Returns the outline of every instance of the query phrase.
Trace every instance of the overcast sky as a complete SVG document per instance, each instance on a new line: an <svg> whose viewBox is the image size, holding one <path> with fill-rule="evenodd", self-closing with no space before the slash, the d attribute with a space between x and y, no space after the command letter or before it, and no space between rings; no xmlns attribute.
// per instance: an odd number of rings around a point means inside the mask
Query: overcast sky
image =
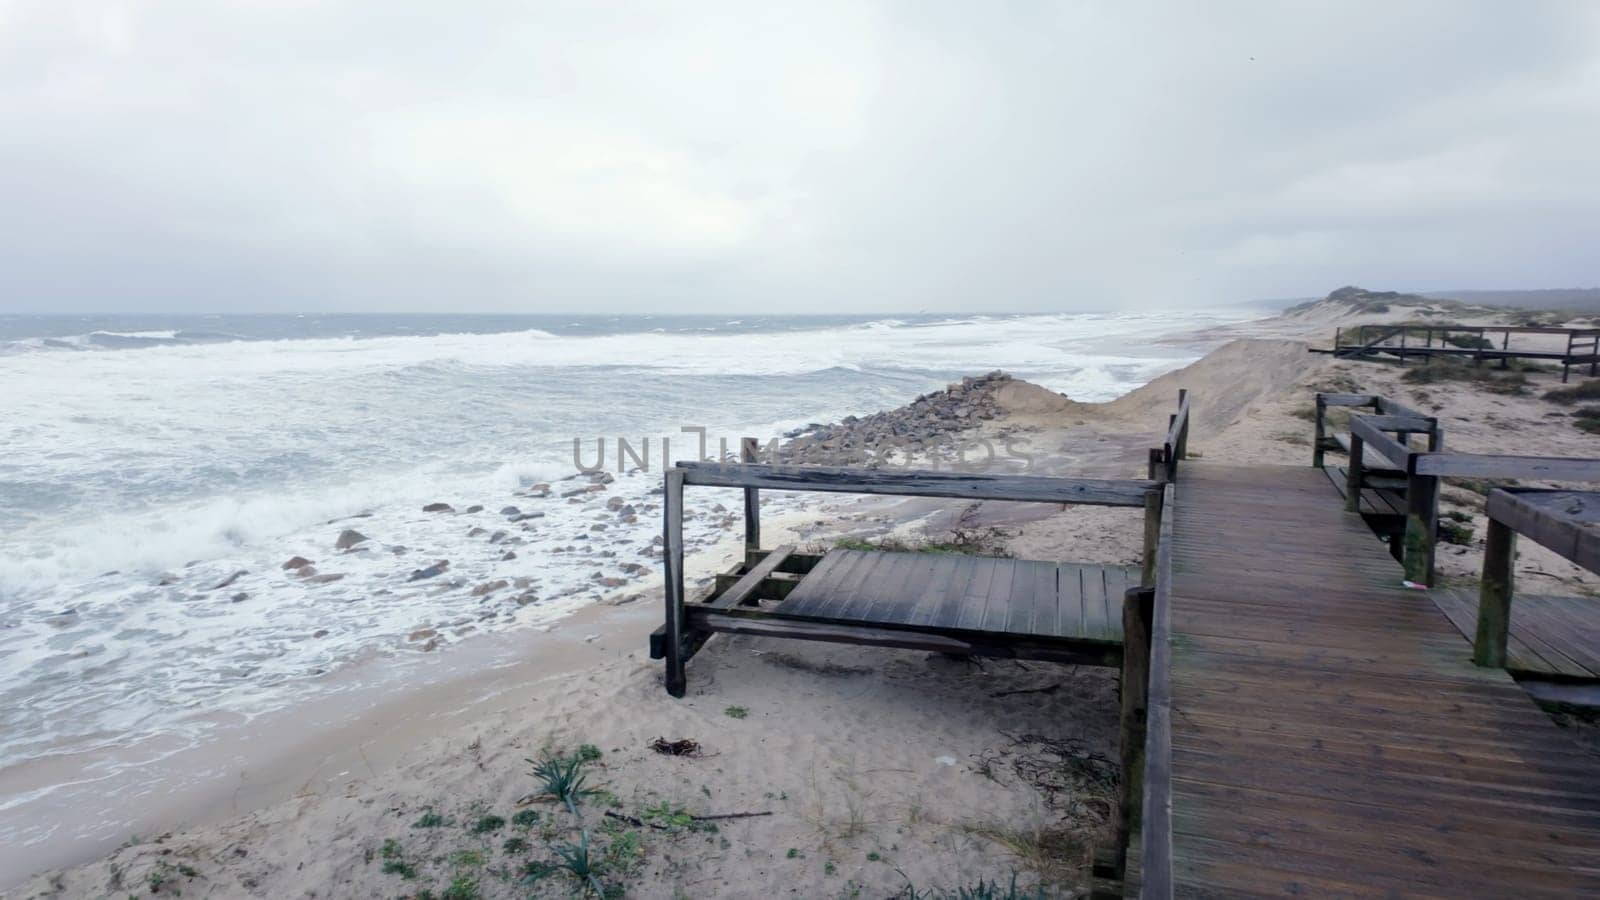
<svg viewBox="0 0 1600 900"><path fill-rule="evenodd" d="M1600 3L1444 2L1214 3L637 3L363 0L0 0L0 311L951 311L1167 307L1322 294L1344 283L1399 289L1592 286L1600 279Z"/></svg>

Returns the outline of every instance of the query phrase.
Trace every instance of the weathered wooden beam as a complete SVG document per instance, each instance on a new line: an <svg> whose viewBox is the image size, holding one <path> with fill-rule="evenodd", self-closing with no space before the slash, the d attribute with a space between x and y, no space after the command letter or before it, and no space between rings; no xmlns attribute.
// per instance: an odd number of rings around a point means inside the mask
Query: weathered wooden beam
<svg viewBox="0 0 1600 900"><path fill-rule="evenodd" d="M1314 397L1315 416L1312 467L1323 468L1325 460L1326 440L1325 418L1328 405L1325 394L1318 392Z"/></svg>
<svg viewBox="0 0 1600 900"><path fill-rule="evenodd" d="M1117 836L1116 874L1120 877L1125 869L1126 854L1132 834L1139 830L1142 811L1145 743L1149 692L1150 634L1155 592L1153 586L1126 590L1123 600L1123 623L1124 643L1121 688L1120 730L1121 774Z"/></svg>
<svg viewBox="0 0 1600 900"><path fill-rule="evenodd" d="M1510 618L1510 608L1513 592L1516 531L1505 523L1492 517L1489 521L1480 586L1479 608L1475 635L1473 661L1479 667L1505 668Z"/></svg>
<svg viewBox="0 0 1600 900"><path fill-rule="evenodd" d="M1361 417L1367 424L1381 431L1388 432L1429 433L1437 426L1437 419L1433 417L1419 417L1400 415L1370 415Z"/></svg>
<svg viewBox="0 0 1600 900"><path fill-rule="evenodd" d="M1350 436L1350 449L1347 470L1347 485L1344 498L1346 510L1353 513L1359 513L1362 488L1365 452L1365 443L1359 435L1353 432Z"/></svg>
<svg viewBox="0 0 1600 900"><path fill-rule="evenodd" d="M683 461L674 466L684 473L684 484L725 487L753 487L780 490L942 497L973 500L991 500L1142 507L1145 494L1158 488L1158 483L1140 480L1112 480L1030 475L996 475L913 470L897 471L821 466L730 465L712 462Z"/></svg>
<svg viewBox="0 0 1600 900"><path fill-rule="evenodd" d="M1076 665L1119 667L1122 661L1122 643L1076 638L1053 638L981 632L922 625L850 622L791 615L745 607L719 610L692 605L687 610L688 623L698 631L790 638L847 644L921 650L961 655L1044 660Z"/></svg>
<svg viewBox="0 0 1600 900"><path fill-rule="evenodd" d="M736 581L731 587L702 606L711 608L724 609L740 605L755 599L756 592L763 581L774 574L780 566L795 549L793 545L783 545L775 549Z"/></svg>
<svg viewBox="0 0 1600 900"><path fill-rule="evenodd" d="M1409 465L1412 451L1382 430L1366 422L1369 417L1356 415L1350 417L1350 430L1352 441L1358 437L1369 447L1376 451L1393 465L1401 470L1410 471Z"/></svg>
<svg viewBox="0 0 1600 900"><path fill-rule="evenodd" d="M1437 522L1438 478L1416 474L1409 476L1406 494L1407 508L1403 563L1406 579L1417 584L1432 585L1437 541Z"/></svg>
<svg viewBox="0 0 1600 900"><path fill-rule="evenodd" d="M1520 496L1520 492L1497 488L1490 492L1486 511L1491 519L1501 521L1514 530L1572 562L1592 572L1600 573L1600 533L1584 527L1580 518L1566 516Z"/></svg>
<svg viewBox="0 0 1600 900"><path fill-rule="evenodd" d="M1419 455L1415 462L1414 473L1438 476L1471 476L1476 477L1542 479L1557 481L1583 481L1600 482L1600 459L1543 457L1485 454L1431 453Z"/></svg>
<svg viewBox="0 0 1600 900"><path fill-rule="evenodd" d="M745 533L745 545L747 552L760 548L760 525L759 492L757 488L749 487L743 490L743 505ZM740 451L741 463L750 464L757 462L759 448L758 440L752 437L745 437L741 439Z"/></svg>
<svg viewBox="0 0 1600 900"><path fill-rule="evenodd" d="M1319 392L1315 395L1325 406L1354 407L1378 406L1380 398L1375 395Z"/></svg>
<svg viewBox="0 0 1600 900"><path fill-rule="evenodd" d="M1141 898L1168 900L1173 896L1171 677L1172 517L1168 515L1163 523L1159 543L1157 575L1151 618L1151 641L1141 822ZM1166 508L1173 508L1176 486L1167 485L1162 502Z"/></svg>
<svg viewBox="0 0 1600 900"><path fill-rule="evenodd" d="M670 696L681 698L686 692L685 659L683 649L685 626L684 550L683 537L683 500L685 476L681 469L669 468L664 477L663 512L663 562L665 590L665 687Z"/></svg>
<svg viewBox="0 0 1600 900"><path fill-rule="evenodd" d="M802 581L802 575L779 571L766 577L758 587L755 594L756 599L782 600ZM743 574L720 574L715 575L715 589L719 594L734 586Z"/></svg>
<svg viewBox="0 0 1600 900"><path fill-rule="evenodd" d="M1147 587L1154 587L1156 574L1156 565L1163 515L1162 494L1152 490L1145 498L1141 584Z"/></svg>

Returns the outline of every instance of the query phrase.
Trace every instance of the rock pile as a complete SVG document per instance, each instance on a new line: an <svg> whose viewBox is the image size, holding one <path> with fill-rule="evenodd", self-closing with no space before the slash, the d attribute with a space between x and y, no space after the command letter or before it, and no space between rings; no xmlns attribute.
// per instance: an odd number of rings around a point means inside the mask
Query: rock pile
<svg viewBox="0 0 1600 900"><path fill-rule="evenodd" d="M922 395L903 407L862 417L849 416L835 424L812 424L784 435L790 440L780 451L781 462L804 465L830 465L873 464L873 458L892 448L911 454L923 453L951 443L951 438L1001 414L995 393L1015 379L998 369L983 376L970 376L942 390Z"/></svg>

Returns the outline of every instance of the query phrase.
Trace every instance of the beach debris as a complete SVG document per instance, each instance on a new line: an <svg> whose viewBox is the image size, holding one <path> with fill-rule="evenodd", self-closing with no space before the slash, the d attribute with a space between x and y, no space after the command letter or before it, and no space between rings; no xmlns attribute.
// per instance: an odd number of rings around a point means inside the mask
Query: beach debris
<svg viewBox="0 0 1600 900"><path fill-rule="evenodd" d="M312 561L300 556L295 556L282 564L281 568L285 570L299 569L312 564Z"/></svg>
<svg viewBox="0 0 1600 900"><path fill-rule="evenodd" d="M700 745L692 739L682 739L670 742L663 737L658 737L647 746L652 750L661 754L675 756L694 756L700 753Z"/></svg>
<svg viewBox="0 0 1600 900"><path fill-rule="evenodd" d="M1002 691L991 693L991 697L997 698L1002 697L1021 694L1046 693L1053 693L1062 686L1059 682L1045 687L1031 688Z"/></svg>
<svg viewBox="0 0 1600 900"><path fill-rule="evenodd" d="M435 577L449 569L449 560L440 560L435 563L424 568L414 570L408 578L408 582L412 582Z"/></svg>
<svg viewBox="0 0 1600 900"><path fill-rule="evenodd" d="M509 587L510 585L508 581L503 578L477 585L471 592L471 595L475 597L483 597L495 591Z"/></svg>
<svg viewBox="0 0 1600 900"><path fill-rule="evenodd" d="M422 511L431 513L436 512L454 512L454 508L450 504L442 502L433 502L422 507Z"/></svg>
<svg viewBox="0 0 1600 900"><path fill-rule="evenodd" d="M237 579L248 573L247 570L241 569L235 571L219 582L207 590L219 590L229 586L234 583Z"/></svg>

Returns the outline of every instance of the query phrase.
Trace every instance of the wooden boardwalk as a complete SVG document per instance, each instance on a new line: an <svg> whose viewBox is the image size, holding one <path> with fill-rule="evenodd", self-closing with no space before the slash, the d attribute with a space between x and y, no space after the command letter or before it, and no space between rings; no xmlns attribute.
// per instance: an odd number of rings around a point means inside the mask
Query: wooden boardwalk
<svg viewBox="0 0 1600 900"><path fill-rule="evenodd" d="M1516 674L1579 682L1600 681L1600 598L1517 594L1510 610L1510 632L1507 643L1506 669ZM1435 602L1468 641L1475 637L1480 595L1476 588L1442 588L1431 592Z"/></svg>
<svg viewBox="0 0 1600 900"><path fill-rule="evenodd" d="M1039 561L921 553L831 550L776 609L778 613L827 620L967 629L994 633L1091 640L1120 645L1123 637L1122 616L1123 592L1139 583L1137 569Z"/></svg>
<svg viewBox="0 0 1600 900"><path fill-rule="evenodd" d="M1356 515L1344 513L1328 478L1316 468L1228 467L1197 464L1181 469L1171 519L1170 690L1171 872L1175 896L1564 897L1600 895L1600 761L1555 726L1505 672L1473 666L1469 644L1426 594L1401 588L1401 569ZM1142 861L1153 874L1152 850L1146 846ZM1152 770L1145 783L1157 786L1164 779Z"/></svg>

